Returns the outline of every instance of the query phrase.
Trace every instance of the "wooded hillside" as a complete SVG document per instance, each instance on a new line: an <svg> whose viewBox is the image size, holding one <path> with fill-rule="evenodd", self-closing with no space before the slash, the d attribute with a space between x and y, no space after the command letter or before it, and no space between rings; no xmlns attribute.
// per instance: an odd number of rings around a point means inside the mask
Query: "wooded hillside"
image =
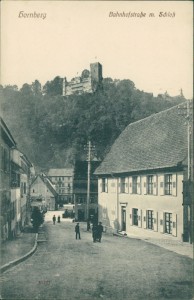
<svg viewBox="0 0 194 300"><path fill-rule="evenodd" d="M102 159L109 150L114 141L126 126L130 123L146 117L153 114L185 101L184 96L171 97L167 94L155 97L151 94L136 89L135 84L129 80L113 80L107 77L103 81L103 89L98 91L94 94L73 95L66 98L62 97L62 78L56 77L42 88L38 80L36 80L30 85L25 83L20 90L15 86L9 86L1 87L1 104L2 116L18 145L18 148L25 153L35 166L39 169L45 170L51 167L61 167L68 166L74 163L75 159L82 159L86 158L85 146L89 137L96 148L96 154L98 158Z"/></svg>

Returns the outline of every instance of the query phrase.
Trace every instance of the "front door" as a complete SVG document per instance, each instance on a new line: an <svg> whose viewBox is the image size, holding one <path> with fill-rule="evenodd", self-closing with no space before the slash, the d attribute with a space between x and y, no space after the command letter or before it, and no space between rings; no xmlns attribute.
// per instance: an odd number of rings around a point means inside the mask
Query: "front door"
<svg viewBox="0 0 194 300"><path fill-rule="evenodd" d="M122 220L121 225L122 228L121 229L122 231L126 231L126 209L127 208L123 207L121 209L121 222Z"/></svg>

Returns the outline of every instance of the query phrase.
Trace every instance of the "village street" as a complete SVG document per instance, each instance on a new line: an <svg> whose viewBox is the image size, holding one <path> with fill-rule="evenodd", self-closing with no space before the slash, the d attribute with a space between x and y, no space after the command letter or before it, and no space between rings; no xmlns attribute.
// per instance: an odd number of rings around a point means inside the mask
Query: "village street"
<svg viewBox="0 0 194 300"><path fill-rule="evenodd" d="M56 299L63 300L68 299L72 300L77 299L83 300L88 299L171 299L192 299L192 260L186 257L145 242L141 240L114 236L106 234L103 234L102 243L93 243L91 233L86 231L86 223L80 223L81 233L81 240L76 240L74 231L75 223L63 220L60 224L52 225L52 213L47 213L43 227L45 234L42 234L42 242L39 243L37 251L27 260L3 274L1 278L1 299Z"/></svg>

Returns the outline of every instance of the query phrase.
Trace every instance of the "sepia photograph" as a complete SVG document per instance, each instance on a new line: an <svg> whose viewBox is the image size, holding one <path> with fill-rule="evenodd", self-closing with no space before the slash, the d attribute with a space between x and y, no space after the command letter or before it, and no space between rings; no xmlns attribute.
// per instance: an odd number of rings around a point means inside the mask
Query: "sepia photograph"
<svg viewBox="0 0 194 300"><path fill-rule="evenodd" d="M193 1L85 1L25 0L21 1L1 0L1 20L0 127L0 300L166 300L194 300L193 271L193 235L194 231L193 184Z"/></svg>

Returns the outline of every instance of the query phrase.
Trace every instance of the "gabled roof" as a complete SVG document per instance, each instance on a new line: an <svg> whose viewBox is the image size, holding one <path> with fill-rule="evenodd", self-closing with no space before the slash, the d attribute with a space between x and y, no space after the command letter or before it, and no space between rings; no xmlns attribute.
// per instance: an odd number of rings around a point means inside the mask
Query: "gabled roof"
<svg viewBox="0 0 194 300"><path fill-rule="evenodd" d="M174 167L181 163L187 156L187 129L185 117L180 114L179 113L178 105L167 110L157 113L146 118L133 123L127 126L114 143L110 151L107 155L104 160L94 173L97 175L134 172L146 170Z"/></svg>
<svg viewBox="0 0 194 300"><path fill-rule="evenodd" d="M60 169L49 169L48 174L48 176L54 176L52 177L59 176L73 176L74 172L74 169L72 168L62 168Z"/></svg>
<svg viewBox="0 0 194 300"><path fill-rule="evenodd" d="M10 148L11 147L16 147L16 143L12 135L7 126L1 117L0 116L0 121L1 133L1 137L6 141Z"/></svg>
<svg viewBox="0 0 194 300"><path fill-rule="evenodd" d="M47 187L54 196L57 196L57 192L56 192L55 188L51 182L48 177L40 175L39 173L32 182L31 184L31 188L36 181L38 177L42 180L42 181Z"/></svg>

